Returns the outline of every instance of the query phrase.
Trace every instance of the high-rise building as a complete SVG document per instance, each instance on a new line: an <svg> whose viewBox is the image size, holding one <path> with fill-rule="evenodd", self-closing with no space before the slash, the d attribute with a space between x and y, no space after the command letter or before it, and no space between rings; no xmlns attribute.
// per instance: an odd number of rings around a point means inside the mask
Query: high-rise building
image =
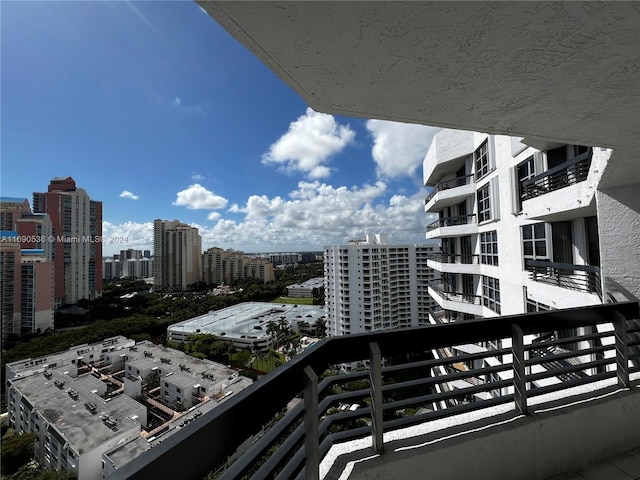
<svg viewBox="0 0 640 480"><path fill-rule="evenodd" d="M201 238L196 227L192 227L177 220L172 221L156 219L154 223L154 260L153 264L154 280L154 287L161 290L176 291L186 290L190 286L200 282L201 247Z"/></svg>
<svg viewBox="0 0 640 480"><path fill-rule="evenodd" d="M47 214L33 214L27 199L2 197L0 201L0 220L3 229L0 246L1 280L2 343L4 346L12 333L17 336L45 331L54 326L54 272L52 260L53 250L50 238L52 231L51 221Z"/></svg>
<svg viewBox="0 0 640 480"><path fill-rule="evenodd" d="M429 324L429 312L435 305L427 293L428 285L433 278L433 271L427 264L427 255L437 250L437 245L390 245L386 235L367 235L365 240L353 240L344 245L324 247L325 306L327 317L327 333L332 336L359 333L385 329L418 326Z"/></svg>
<svg viewBox="0 0 640 480"><path fill-rule="evenodd" d="M54 272L55 276L55 296L57 305L68 303L72 304L81 299L94 299L102 293L102 202L92 200L84 189L76 187L73 177L58 177L51 180L47 192L33 192L33 210L37 213L48 213L52 224Z"/></svg>
<svg viewBox="0 0 640 480"><path fill-rule="evenodd" d="M441 280L431 283L430 292L443 311L439 314L450 320L514 314L545 309L567 308L602 303L602 279L600 264L598 219L596 213L596 188L611 152L605 149L565 144L546 144L539 150L522 143L522 139L463 131L445 130L437 133L424 161L424 184L434 188L425 201L425 211L437 215L438 219L427 226L427 238L441 240L441 252L430 258L429 265L441 273Z"/></svg>

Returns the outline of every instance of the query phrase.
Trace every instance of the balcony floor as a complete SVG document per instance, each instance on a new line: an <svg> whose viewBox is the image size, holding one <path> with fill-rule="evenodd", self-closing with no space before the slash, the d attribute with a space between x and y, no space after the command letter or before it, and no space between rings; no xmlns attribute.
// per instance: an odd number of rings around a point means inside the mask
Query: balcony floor
<svg viewBox="0 0 640 480"><path fill-rule="evenodd" d="M611 458L582 469L553 476L547 480L640 480L640 447L629 452L615 456Z"/></svg>

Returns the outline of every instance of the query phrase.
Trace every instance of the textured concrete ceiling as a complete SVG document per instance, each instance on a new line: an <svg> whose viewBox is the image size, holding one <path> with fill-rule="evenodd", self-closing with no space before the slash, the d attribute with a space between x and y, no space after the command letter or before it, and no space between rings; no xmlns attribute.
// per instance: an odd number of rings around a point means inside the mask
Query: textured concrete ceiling
<svg viewBox="0 0 640 480"><path fill-rule="evenodd" d="M368 118L375 118L527 137L534 139L613 147L623 151L637 151L640 135L640 2L623 2L283 2L198 2L209 14L295 90L317 111Z"/></svg>

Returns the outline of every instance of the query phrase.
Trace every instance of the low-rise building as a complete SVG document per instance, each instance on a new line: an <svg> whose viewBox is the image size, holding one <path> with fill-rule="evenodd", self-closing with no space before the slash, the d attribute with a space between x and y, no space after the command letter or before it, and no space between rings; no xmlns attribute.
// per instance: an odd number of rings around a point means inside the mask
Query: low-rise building
<svg viewBox="0 0 640 480"><path fill-rule="evenodd" d="M82 480L98 480L131 460L141 452L153 447L190 421L215 407L219 402L253 383L226 366L192 357L185 353L145 341L139 343L123 337L115 337L99 343L75 346L66 351L35 359L26 359L6 365L8 417L10 427L18 433L35 433L34 458L47 469L72 471Z"/></svg>

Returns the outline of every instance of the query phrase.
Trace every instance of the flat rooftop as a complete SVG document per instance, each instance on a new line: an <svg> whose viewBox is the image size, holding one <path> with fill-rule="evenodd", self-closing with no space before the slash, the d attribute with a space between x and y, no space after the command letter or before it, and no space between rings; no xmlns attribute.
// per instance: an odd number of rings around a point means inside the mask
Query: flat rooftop
<svg viewBox="0 0 640 480"><path fill-rule="evenodd" d="M256 338L268 337L265 326L271 321L278 322L283 316L289 324L303 320L311 324L325 315L324 306L317 306L255 302L247 302L215 311L169 326L168 330L178 333L189 334L198 333L235 338L249 337Z"/></svg>
<svg viewBox="0 0 640 480"><path fill-rule="evenodd" d="M15 388L25 397L49 423L54 425L64 438L76 449L83 448L86 452L106 442L124 431L140 430L140 424L130 418L146 408L129 397L122 395L106 400L95 394L102 382L91 375L75 379L57 372L51 372L51 379L41 374L37 374L14 381ZM106 415L117 423L116 431L109 428L102 420ZM85 406L87 402L96 405L96 413L91 413ZM68 391L74 391L77 395L74 399ZM55 382L65 382L61 389Z"/></svg>

